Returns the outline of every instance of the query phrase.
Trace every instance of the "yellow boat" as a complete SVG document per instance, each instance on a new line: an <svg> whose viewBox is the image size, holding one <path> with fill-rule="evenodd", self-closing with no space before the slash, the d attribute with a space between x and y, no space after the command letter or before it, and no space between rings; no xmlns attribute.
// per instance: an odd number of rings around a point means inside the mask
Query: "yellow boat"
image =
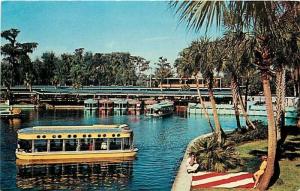
<svg viewBox="0 0 300 191"><path fill-rule="evenodd" d="M16 150L17 163L48 163L46 162L54 163L59 161L72 162L79 160L86 159L83 161L108 160L124 160L133 159L137 153L137 149L133 145L133 132L127 125L123 124L124 125L103 125L81 126L38 126L29 128L25 128L18 131L18 147Z"/></svg>

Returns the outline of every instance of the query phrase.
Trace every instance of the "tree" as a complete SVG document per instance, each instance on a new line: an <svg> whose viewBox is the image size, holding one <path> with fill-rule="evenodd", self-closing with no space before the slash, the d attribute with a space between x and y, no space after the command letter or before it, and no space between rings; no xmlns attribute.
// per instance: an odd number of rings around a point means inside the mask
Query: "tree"
<svg viewBox="0 0 300 191"><path fill-rule="evenodd" d="M29 57L28 58L28 53L32 53L35 48L36 48L38 44L34 42L26 43L19 43L16 39L20 31L17 29L11 28L13 29L6 30L1 32L1 37L8 41L8 43L1 46L1 54L5 56L2 60L2 62L5 66L2 68L6 70L1 70L1 72L6 73L10 73L6 75L3 76L11 77L10 79L6 79L3 81L5 86L10 90L10 86L18 84L22 84L24 81L24 76L26 73L21 72L23 71L21 70L25 69L29 67L21 64L21 62L28 64L30 63L31 65L31 61L28 61ZM27 75L33 75L28 73L30 71L27 70Z"/></svg>
<svg viewBox="0 0 300 191"><path fill-rule="evenodd" d="M241 77L248 75L248 71L252 71L253 65L250 64L252 59L250 56L254 46L254 39L241 31L238 31L238 29L231 29L234 31L228 31L223 38L221 45L224 56L225 55L222 63L218 69L226 73L230 74L231 82L231 86L233 102L234 109L236 118L237 126L239 129L241 128L239 116L240 115L239 110L239 105L241 106L242 112L246 120L247 125L254 129L255 128L254 124L250 120L246 111L246 107L241 97L239 81L241 80ZM235 25L226 24L229 27L234 27ZM245 96L245 101L247 104L247 96ZM230 20L226 22L230 22ZM244 69L247 68L247 70Z"/></svg>
<svg viewBox="0 0 300 191"><path fill-rule="evenodd" d="M75 50L72 61L70 71L70 75L72 82L72 84L75 89L79 89L83 84L85 81L85 75L86 67L84 64L83 58L84 48L77 48L79 49L75 49Z"/></svg>
<svg viewBox="0 0 300 191"><path fill-rule="evenodd" d="M155 71L155 75L154 73L155 77L159 80L159 85L162 91L162 83L165 78L168 78L173 76L172 68L169 62L167 62L167 58L159 57L159 59L157 63L154 63L158 66L157 67Z"/></svg>
<svg viewBox="0 0 300 191"><path fill-rule="evenodd" d="M137 75L137 84L140 85L146 85L144 84L142 83L145 82L146 78L146 76L143 72L147 71L149 68L149 64L150 62L143 58L139 56L132 56L131 59L132 62L136 69L135 68Z"/></svg>
<svg viewBox="0 0 300 191"><path fill-rule="evenodd" d="M180 77L187 78L194 76L196 80L196 86L199 99L201 105L204 112L204 114L208 122L212 132L214 132L214 129L212 124L206 107L202 97L199 85L199 81L198 77L200 70L200 65L198 65L195 61L195 53L197 54L200 50L198 49L203 47L199 46L192 46L193 44L190 47L186 48L182 51L179 54L180 57L175 60L175 62L174 66L175 66Z"/></svg>
<svg viewBox="0 0 300 191"><path fill-rule="evenodd" d="M216 23L217 27L221 25L224 17L224 11L232 10L236 13L234 16L235 25L239 26L239 28L253 31L255 34L257 44L255 52L255 61L261 73L261 77L266 103L266 107L268 122L268 165L260 184L259 185L259 190L264 190L267 188L274 171L274 165L276 153L276 131L270 87L270 67L272 64L273 54L272 56L273 41L275 37L280 39L280 36L276 36L275 32L279 22L278 17L286 14L292 12L297 19L288 19L289 24L296 25L299 32L299 2L276 2L272 1L268 2L264 1L233 1L229 2L209 1L188 1L180 2L176 1L171 4L177 8L177 12L182 14L180 16L181 20L186 20L189 28L193 28L197 31L199 31L201 27L206 26L206 30L212 23Z"/></svg>

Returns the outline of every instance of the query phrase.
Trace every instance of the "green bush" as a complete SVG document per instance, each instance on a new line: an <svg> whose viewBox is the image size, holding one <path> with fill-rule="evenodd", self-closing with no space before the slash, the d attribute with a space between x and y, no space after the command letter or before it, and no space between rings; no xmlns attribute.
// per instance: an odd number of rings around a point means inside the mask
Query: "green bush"
<svg viewBox="0 0 300 191"><path fill-rule="evenodd" d="M196 154L198 164L199 164L201 170L205 170L212 171L222 172L235 168L241 164L241 161L236 150L234 146L234 143L230 141L225 141L220 144L217 142L217 138L214 136L202 139L196 141L192 147L190 148L190 152L192 152Z"/></svg>
<svg viewBox="0 0 300 191"><path fill-rule="evenodd" d="M253 122L256 127L256 129L245 129L247 128L237 129L235 130L227 136L228 140L233 141L236 143L240 143L249 141L256 140L266 139L268 135L268 130L266 125L265 125L260 121L255 121Z"/></svg>

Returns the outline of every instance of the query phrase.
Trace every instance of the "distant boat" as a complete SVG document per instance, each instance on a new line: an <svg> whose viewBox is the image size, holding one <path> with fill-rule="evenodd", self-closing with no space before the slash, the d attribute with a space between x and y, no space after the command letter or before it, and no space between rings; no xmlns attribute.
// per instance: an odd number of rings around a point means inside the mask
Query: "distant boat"
<svg viewBox="0 0 300 191"><path fill-rule="evenodd" d="M128 99L128 113L131 114L138 114L136 115L141 114L139 113L143 110L142 109L143 106L141 101L133 99Z"/></svg>
<svg viewBox="0 0 300 191"><path fill-rule="evenodd" d="M125 99L112 98L111 101L113 101L114 105L114 111L127 111L128 109L128 101Z"/></svg>
<svg viewBox="0 0 300 191"><path fill-rule="evenodd" d="M84 101L84 109L87 110L94 110L98 109L98 101L93 99L88 99Z"/></svg>
<svg viewBox="0 0 300 191"><path fill-rule="evenodd" d="M173 114L174 110L174 103L170 101L162 101L162 102L155 104L151 105L147 105L146 107L147 111L146 115L148 116L159 117L167 116Z"/></svg>
<svg viewBox="0 0 300 191"><path fill-rule="evenodd" d="M113 111L114 105L113 101L112 101L108 99L101 99L99 102L99 108L101 112L110 113Z"/></svg>
<svg viewBox="0 0 300 191"><path fill-rule="evenodd" d="M17 118L21 116L21 110L16 108L12 109L8 109L0 111L0 117L3 118Z"/></svg>
<svg viewBox="0 0 300 191"><path fill-rule="evenodd" d="M147 113L147 108L149 108L151 104L152 105L158 103L156 100L152 99L148 99L144 101L144 113Z"/></svg>

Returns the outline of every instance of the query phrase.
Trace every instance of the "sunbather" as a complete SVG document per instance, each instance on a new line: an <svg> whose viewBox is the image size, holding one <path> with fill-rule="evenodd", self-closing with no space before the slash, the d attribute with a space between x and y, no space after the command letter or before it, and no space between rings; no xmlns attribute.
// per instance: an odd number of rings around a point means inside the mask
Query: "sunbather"
<svg viewBox="0 0 300 191"><path fill-rule="evenodd" d="M199 164L197 164L196 158L194 153L190 153L190 155L188 159L187 158L186 168L187 166L187 171L188 173L195 172L196 172L197 168L198 170Z"/></svg>
<svg viewBox="0 0 300 191"><path fill-rule="evenodd" d="M258 171L254 173L254 177L255 181L254 188L256 188L256 186L257 186L261 176L263 175L267 166L267 156L262 156L261 159L263 162L262 162Z"/></svg>

